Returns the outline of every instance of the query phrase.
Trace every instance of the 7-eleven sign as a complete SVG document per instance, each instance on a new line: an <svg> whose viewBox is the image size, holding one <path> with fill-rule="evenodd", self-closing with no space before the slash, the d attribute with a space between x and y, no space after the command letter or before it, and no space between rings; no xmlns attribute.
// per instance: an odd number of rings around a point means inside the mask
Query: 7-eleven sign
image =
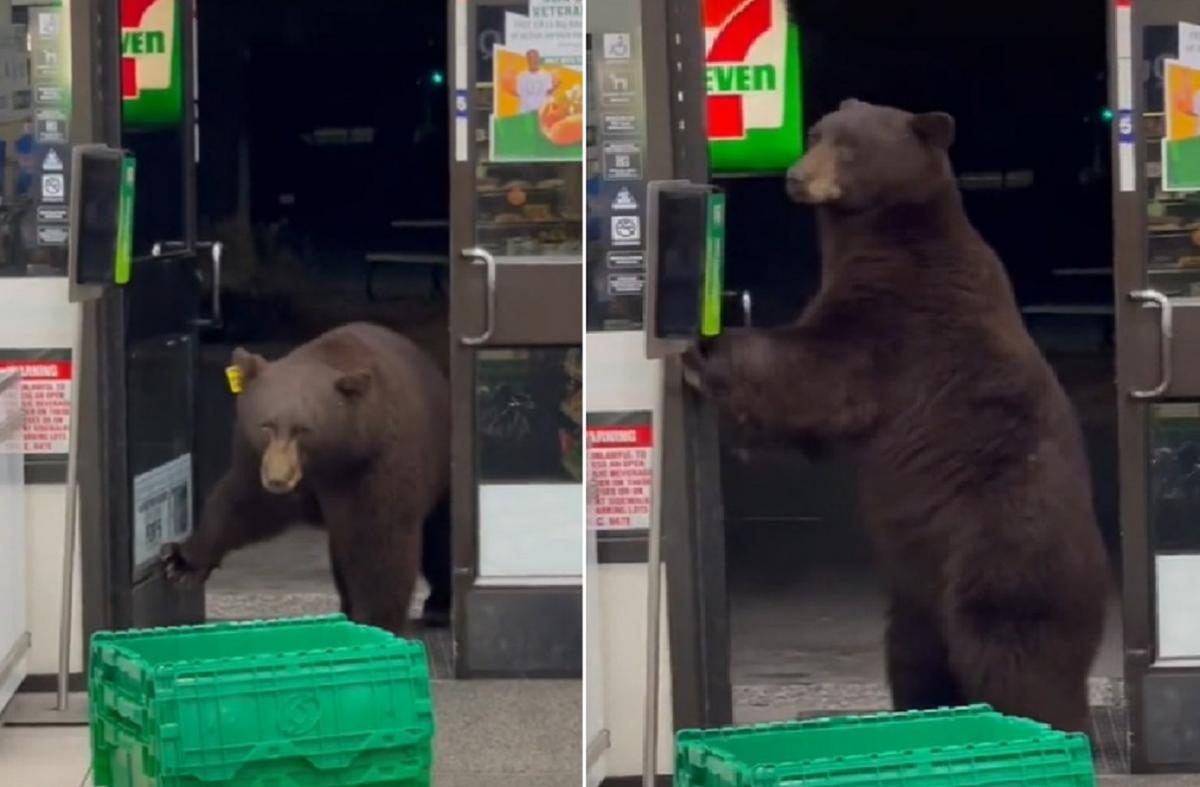
<svg viewBox="0 0 1200 787"><path fill-rule="evenodd" d="M182 21L178 0L121 0L121 34L123 115L126 125L134 129L176 125L182 117Z"/></svg>
<svg viewBox="0 0 1200 787"><path fill-rule="evenodd" d="M713 171L754 171L784 169L802 153L802 94L799 33L788 17L785 0L703 0L707 56L708 125Z"/></svg>

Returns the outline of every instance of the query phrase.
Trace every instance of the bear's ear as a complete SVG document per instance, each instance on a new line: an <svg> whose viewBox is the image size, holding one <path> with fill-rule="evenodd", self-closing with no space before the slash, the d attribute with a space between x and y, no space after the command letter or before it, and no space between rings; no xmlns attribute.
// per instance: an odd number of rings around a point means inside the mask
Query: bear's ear
<svg viewBox="0 0 1200 787"><path fill-rule="evenodd" d="M849 110L862 104L862 102L855 98L846 98L840 105L839 110Z"/></svg>
<svg viewBox="0 0 1200 787"><path fill-rule="evenodd" d="M940 112L932 112L914 115L911 121L911 127L918 137L929 144L947 150L954 143L956 132L956 124L954 119L951 115Z"/></svg>
<svg viewBox="0 0 1200 787"><path fill-rule="evenodd" d="M263 357L248 351L241 347L237 347L232 354L232 364L241 370L244 381L248 382L255 378L262 370L266 366L267 362Z"/></svg>
<svg viewBox="0 0 1200 787"><path fill-rule="evenodd" d="M366 392L371 384L372 380L372 373L368 370L360 370L344 374L336 380L335 385L336 389L342 394L346 396L357 396Z"/></svg>

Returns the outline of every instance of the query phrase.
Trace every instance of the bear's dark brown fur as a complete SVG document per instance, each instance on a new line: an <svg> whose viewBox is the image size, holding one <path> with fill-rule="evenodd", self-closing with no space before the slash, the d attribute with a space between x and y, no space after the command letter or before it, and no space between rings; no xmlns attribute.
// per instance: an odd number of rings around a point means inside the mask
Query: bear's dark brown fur
<svg viewBox="0 0 1200 787"><path fill-rule="evenodd" d="M204 580L228 552L275 535L296 522L324 524L328 531L331 561L344 612L354 620L400 633L406 630L411 595L422 563L423 525L430 538L444 538L449 529L446 501L449 473L449 401L447 381L432 361L405 337L375 325L356 323L334 329L273 363L240 349L234 352L234 365L242 371L244 390L238 398L231 467L207 498L199 528L189 540L165 550L166 573L177 581ZM433 593L426 607L448 605L449 555L443 555L445 566L425 566Z"/></svg>
<svg viewBox="0 0 1200 787"><path fill-rule="evenodd" d="M691 352L686 359L689 378L740 420L808 446L838 444L849 448L859 467L863 516L891 591L886 642L888 676L897 709L913 709L978 702L1070 730L1084 730L1088 719L1087 679L1102 633L1109 571L1091 502L1088 466L1081 431L1067 397L1023 325L1005 269L966 217L947 152L954 135L954 120L941 113L917 115L850 100L814 128L809 152L789 171L787 187L793 200L817 205L823 266L822 289L796 322L777 329L728 334Z"/></svg>

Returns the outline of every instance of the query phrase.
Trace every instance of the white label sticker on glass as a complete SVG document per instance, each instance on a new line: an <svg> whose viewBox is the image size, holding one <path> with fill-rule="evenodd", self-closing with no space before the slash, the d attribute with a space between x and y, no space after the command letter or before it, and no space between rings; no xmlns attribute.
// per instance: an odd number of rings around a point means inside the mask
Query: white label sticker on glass
<svg viewBox="0 0 1200 787"><path fill-rule="evenodd" d="M164 544L177 542L187 538L192 532L192 456L185 454L135 477L133 487L134 523L134 565L139 566L156 557Z"/></svg>

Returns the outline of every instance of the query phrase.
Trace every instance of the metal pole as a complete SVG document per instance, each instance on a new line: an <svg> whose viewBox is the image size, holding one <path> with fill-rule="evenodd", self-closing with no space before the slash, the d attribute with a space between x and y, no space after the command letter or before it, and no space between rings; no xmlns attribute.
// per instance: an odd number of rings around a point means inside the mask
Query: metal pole
<svg viewBox="0 0 1200 787"><path fill-rule="evenodd" d="M83 308L81 304L75 308L77 323L71 358L73 369L71 389L67 468L66 499L66 511L64 531L62 590L60 617L57 694L57 710L64 711L68 709L69 703L70 652L71 646L74 574L77 530L78 472L78 450L80 418L81 359L83 342Z"/></svg>
<svg viewBox="0 0 1200 787"><path fill-rule="evenodd" d="M661 558L661 530L662 438L665 409L665 359L654 363L656 383L659 399L654 421L654 446L652 454L652 491L653 501L648 534L647 579L648 584L647 603L647 646L645 716L643 747L643 787L654 787L657 773L659 680L660 668L661 592L662 575Z"/></svg>

